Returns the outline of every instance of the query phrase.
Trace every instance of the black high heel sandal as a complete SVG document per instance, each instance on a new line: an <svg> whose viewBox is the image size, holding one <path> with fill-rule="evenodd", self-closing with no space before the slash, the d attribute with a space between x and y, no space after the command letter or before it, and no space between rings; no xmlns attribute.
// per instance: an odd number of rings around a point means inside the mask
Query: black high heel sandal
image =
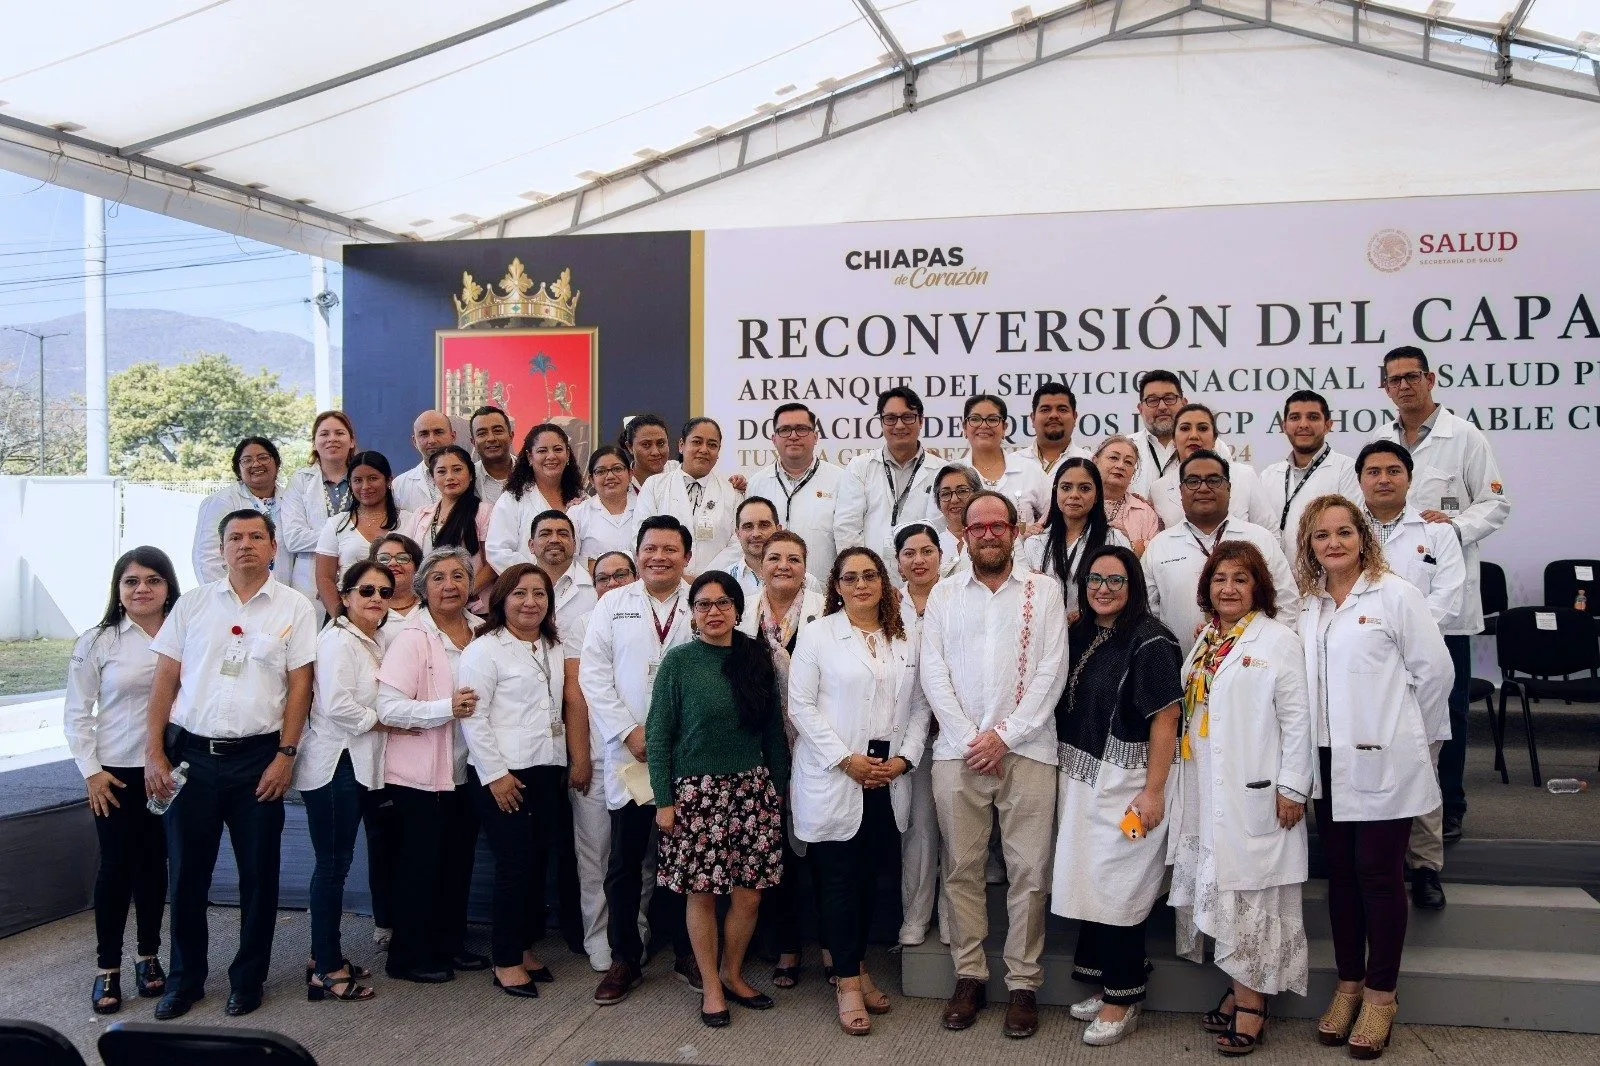
<svg viewBox="0 0 1600 1066"><path fill-rule="evenodd" d="M117 1013L122 1007L122 994L120 986L120 970L115 972L98 974L95 978L91 995L91 1003L94 1013L104 1015ZM102 1004L102 999L108 999L113 1002Z"/></svg>
<svg viewBox="0 0 1600 1066"><path fill-rule="evenodd" d="M318 975L318 984L308 984L306 988L307 998L309 1002L319 1002L325 999L348 1001L364 1001L374 999L375 989L357 983L357 978L353 975L342 977L333 977L325 975Z"/></svg>
<svg viewBox="0 0 1600 1066"><path fill-rule="evenodd" d="M1267 1026L1268 1013L1266 1004L1259 1010L1236 1004L1233 1018L1227 1031L1217 1035L1217 1050L1224 1055L1241 1056L1250 1054L1259 1046L1264 1045ZM1240 1033L1237 1029L1237 1018L1240 1013L1256 1016L1261 1019L1260 1029L1254 1035Z"/></svg>
<svg viewBox="0 0 1600 1066"><path fill-rule="evenodd" d="M1233 1013L1223 1011L1222 1007L1233 995L1233 990L1230 985L1219 1000L1216 1008L1203 1014L1201 1018L1202 1028L1207 1032L1219 1034L1225 1032L1231 1027L1233 1019Z"/></svg>
<svg viewBox="0 0 1600 1066"><path fill-rule="evenodd" d="M166 982L166 975L158 959L152 958L147 960L138 960L135 964L136 985L138 994L141 998L158 998L164 994Z"/></svg>
<svg viewBox="0 0 1600 1066"><path fill-rule="evenodd" d="M801 965L797 964L792 966L775 966L772 972L772 978L774 986L780 989L793 989L800 983Z"/></svg>
<svg viewBox="0 0 1600 1066"><path fill-rule="evenodd" d="M372 977L371 971L352 962L346 958L341 960L341 968L348 969L351 977L356 980L366 980ZM315 969L313 965L307 965L305 969L305 983L310 986Z"/></svg>

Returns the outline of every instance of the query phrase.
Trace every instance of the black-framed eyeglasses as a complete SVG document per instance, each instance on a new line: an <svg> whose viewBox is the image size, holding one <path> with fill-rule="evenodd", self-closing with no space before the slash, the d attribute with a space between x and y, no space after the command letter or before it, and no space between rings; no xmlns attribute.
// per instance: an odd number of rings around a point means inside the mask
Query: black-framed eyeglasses
<svg viewBox="0 0 1600 1066"><path fill-rule="evenodd" d="M627 466L617 465L596 467L591 476L597 477L613 475L626 474L628 470Z"/></svg>
<svg viewBox="0 0 1600 1066"><path fill-rule="evenodd" d="M936 498L941 502L948 502L972 497L974 490L967 486L957 486L959 487L940 489L936 494Z"/></svg>
<svg viewBox="0 0 1600 1066"><path fill-rule="evenodd" d="M397 553L380 553L374 556L374 561L382 565L400 564L401 565L411 564L415 561L410 554L405 552Z"/></svg>
<svg viewBox="0 0 1600 1066"><path fill-rule="evenodd" d="M1092 590L1103 587L1113 592L1119 592L1127 586L1129 579L1126 575L1106 575L1095 573L1090 573L1085 580L1087 588Z"/></svg>
<svg viewBox="0 0 1600 1066"><path fill-rule="evenodd" d="M610 572L596 572L593 576L593 581L597 584L625 582L635 576L633 571L625 568Z"/></svg>
<svg viewBox="0 0 1600 1066"><path fill-rule="evenodd" d="M1183 487L1192 489L1204 486L1215 489L1230 483L1226 476L1214 474L1205 476L1195 475L1189 475L1182 478L1180 482Z"/></svg>
<svg viewBox="0 0 1600 1066"><path fill-rule="evenodd" d="M882 423L887 426L898 425L896 424L912 425L921 420L922 416L914 411L900 414L884 414L879 416Z"/></svg>
<svg viewBox="0 0 1600 1066"><path fill-rule="evenodd" d="M1004 424L1006 420L1002 416L995 414L966 416L964 420L967 425L974 428L981 427L995 428Z"/></svg>
<svg viewBox="0 0 1600 1066"><path fill-rule="evenodd" d="M714 599L698 599L692 605L693 611L698 614L707 614L714 611L721 612L733 609L734 601L726 596Z"/></svg>
<svg viewBox="0 0 1600 1066"><path fill-rule="evenodd" d="M816 429L809 425L787 425L778 427L774 431L774 436L788 438L802 437L814 433Z"/></svg>
<svg viewBox="0 0 1600 1066"><path fill-rule="evenodd" d="M1384 388L1397 388L1403 385L1414 387L1418 386L1427 376L1427 372L1416 370L1404 373L1391 375L1384 378L1383 384Z"/></svg>
<svg viewBox="0 0 1600 1066"><path fill-rule="evenodd" d="M389 586L379 586L372 584L363 584L356 587L355 592L362 598L371 598L375 596L386 601L391 598L394 590Z"/></svg>

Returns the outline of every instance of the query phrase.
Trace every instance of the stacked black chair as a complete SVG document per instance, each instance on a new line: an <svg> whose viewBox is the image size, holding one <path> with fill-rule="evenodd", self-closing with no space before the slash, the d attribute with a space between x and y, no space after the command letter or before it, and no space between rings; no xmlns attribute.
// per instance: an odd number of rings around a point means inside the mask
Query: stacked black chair
<svg viewBox="0 0 1600 1066"><path fill-rule="evenodd" d="M317 1066L315 1058L304 1048L289 1038L268 1030L127 1022L119 1022L111 1026L99 1037L98 1050L105 1066Z"/></svg>
<svg viewBox="0 0 1600 1066"><path fill-rule="evenodd" d="M1534 784L1541 788L1544 783L1540 769L1530 698L1588 702L1600 701L1600 630L1591 615L1566 607L1543 607L1510 608L1501 615L1496 635L1498 659L1503 673L1496 731L1497 764L1503 768L1506 705L1509 693L1515 688L1520 698Z"/></svg>
<svg viewBox="0 0 1600 1066"><path fill-rule="evenodd" d="M1585 609L1590 616L1600 615L1600 587L1597 587L1596 576L1600 574L1600 560L1588 559L1563 559L1550 562L1544 569L1544 605L1574 608L1581 589L1587 601Z"/></svg>
<svg viewBox="0 0 1600 1066"><path fill-rule="evenodd" d="M1481 635L1492 635L1496 634L1499 617L1509 606L1508 586L1505 571L1498 564L1480 561L1480 598L1485 624ZM1468 705L1483 701L1487 709L1489 722L1495 745L1495 758L1494 769L1500 771L1503 783L1509 783L1508 771L1503 758L1503 736L1500 732L1493 703L1494 685L1490 680L1474 676L1469 679Z"/></svg>
<svg viewBox="0 0 1600 1066"><path fill-rule="evenodd" d="M0 1019L0 1062L8 1066L85 1066L84 1060L72 1044L63 1035L43 1023L12 1019Z"/></svg>

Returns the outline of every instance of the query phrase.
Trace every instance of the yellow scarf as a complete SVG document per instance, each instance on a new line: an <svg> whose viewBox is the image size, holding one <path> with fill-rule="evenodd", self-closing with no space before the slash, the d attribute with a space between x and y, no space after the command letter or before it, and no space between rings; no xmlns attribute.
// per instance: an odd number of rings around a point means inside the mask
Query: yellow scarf
<svg viewBox="0 0 1600 1066"><path fill-rule="evenodd" d="M1225 634L1221 633L1215 615L1208 625L1190 661L1184 696L1184 729L1180 746L1182 759L1188 760L1192 758L1190 723L1197 709L1205 707L1198 724L1197 735L1204 738L1209 736L1209 696L1217 669L1253 620L1257 612L1251 611L1244 616Z"/></svg>

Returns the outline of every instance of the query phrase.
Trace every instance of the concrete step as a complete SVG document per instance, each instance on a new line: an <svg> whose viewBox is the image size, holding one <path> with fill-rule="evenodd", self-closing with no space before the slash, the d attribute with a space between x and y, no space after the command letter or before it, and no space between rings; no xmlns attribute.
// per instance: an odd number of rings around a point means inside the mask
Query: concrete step
<svg viewBox="0 0 1600 1066"><path fill-rule="evenodd" d="M1466 948L1532 952L1570 952L1600 955L1600 902L1579 888L1464 884L1446 883L1447 907L1436 913L1412 908L1407 929L1407 948ZM1309 881L1303 888L1304 913L1309 939L1331 939L1325 880Z"/></svg>
<svg viewBox="0 0 1600 1066"><path fill-rule="evenodd" d="M1600 956L1576 953L1475 948L1408 947L1403 958L1400 986L1401 1023L1487 1027L1600 1034ZM1147 1006L1152 1010L1198 1013L1212 1008L1229 979L1212 964L1198 965L1176 958L1170 933L1151 933L1146 946L1153 966ZM954 988L954 973L948 949L931 936L924 944L902 949L902 985L906 995L945 999ZM1319 939L1310 942L1310 978L1307 998L1284 993L1273 998L1272 1012L1280 1017L1317 1017L1326 1005L1336 983L1331 941ZM1070 978L1075 934L1049 932L1041 961L1045 979L1038 998L1046 1004L1071 1004L1090 991ZM992 1001L1005 1001L1002 930L985 943L990 975L988 992Z"/></svg>

